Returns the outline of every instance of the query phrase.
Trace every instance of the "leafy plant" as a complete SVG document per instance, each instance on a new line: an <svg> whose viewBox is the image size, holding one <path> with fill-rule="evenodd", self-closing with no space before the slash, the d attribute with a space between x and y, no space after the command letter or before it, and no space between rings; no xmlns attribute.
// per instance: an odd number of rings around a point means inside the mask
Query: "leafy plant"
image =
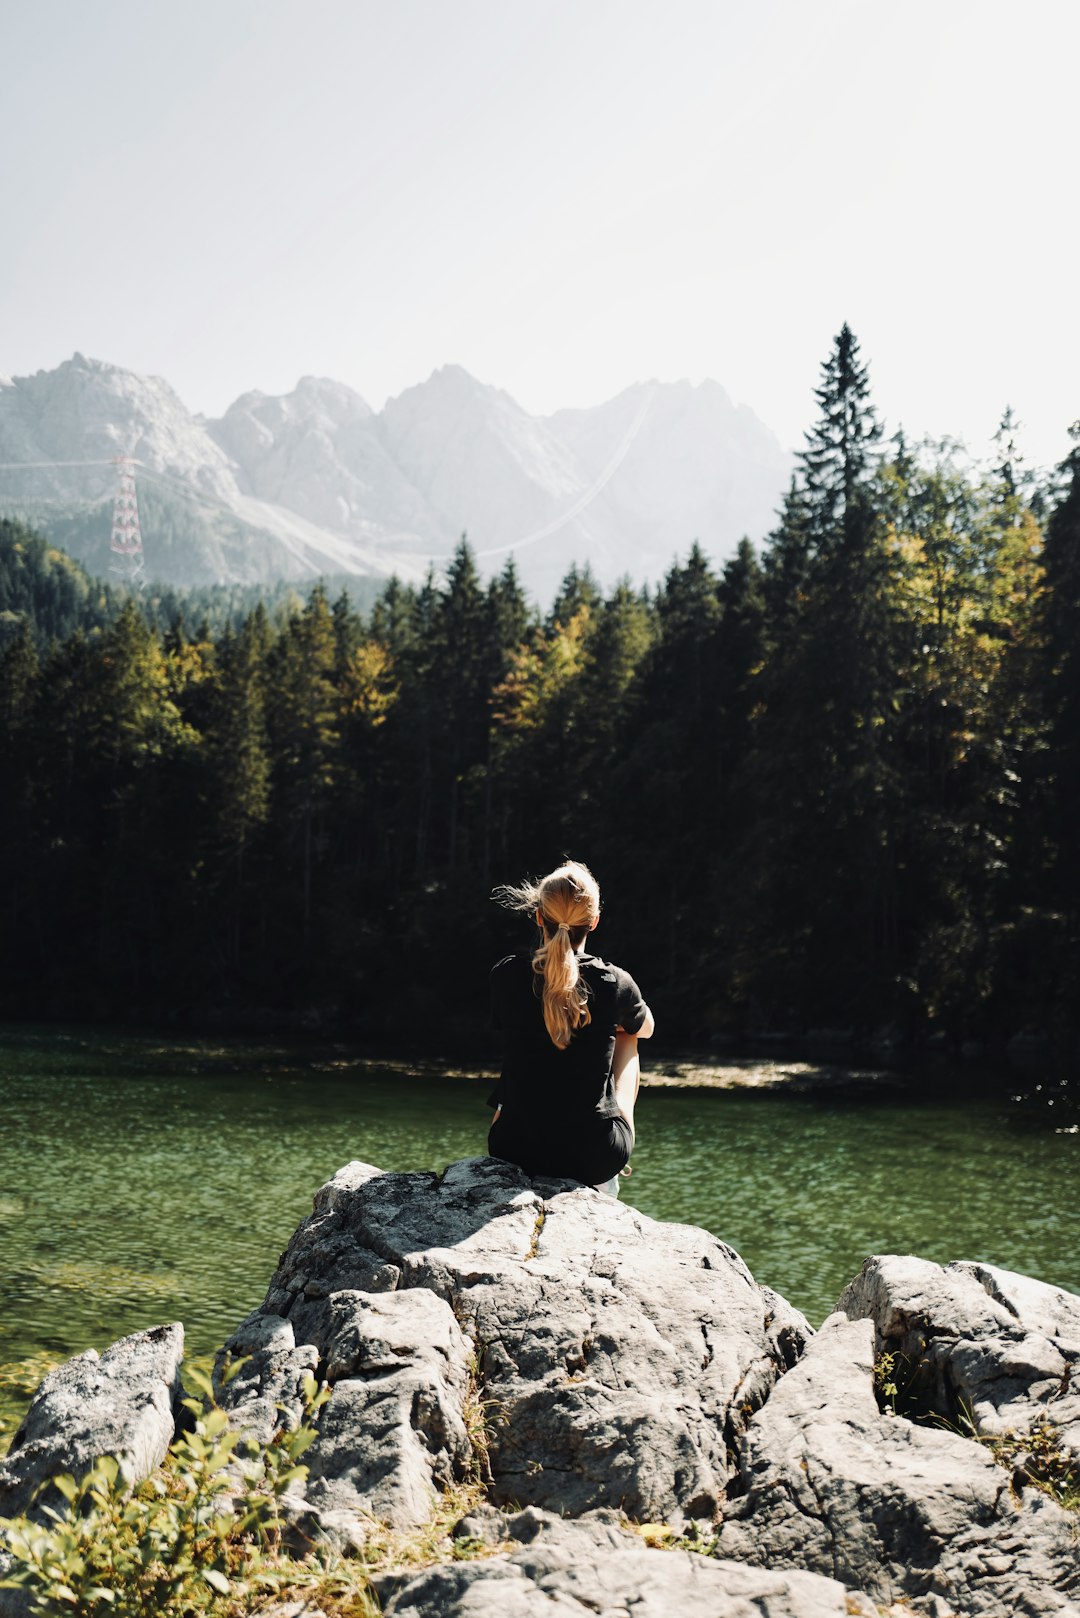
<svg viewBox="0 0 1080 1618"><path fill-rule="evenodd" d="M988 1448L995 1461L1013 1473L1014 1485L1032 1484L1065 1509L1080 1512L1080 1462L1064 1447L1060 1430L1045 1414L1025 1431L1010 1431L999 1435L978 1434L971 1423L971 1436Z"/></svg>
<svg viewBox="0 0 1080 1618"><path fill-rule="evenodd" d="M923 1353L926 1340L920 1340L916 1354L910 1356L898 1350L882 1349L875 1359L873 1367L873 1389L880 1409L923 1425L941 1425L942 1416L934 1407L931 1368Z"/></svg>
<svg viewBox="0 0 1080 1618"><path fill-rule="evenodd" d="M311 1421L330 1394L307 1378L303 1420L264 1448L256 1448L229 1427L226 1413L214 1404L209 1377L190 1366L187 1375L204 1397L184 1400L192 1426L174 1441L165 1468L133 1490L116 1457L102 1457L79 1482L65 1474L51 1480L40 1493L42 1522L24 1516L0 1523L13 1565L4 1584L29 1591L32 1611L42 1614L72 1613L81 1618L141 1618L150 1613L167 1618L246 1611L253 1595L334 1580L328 1567L292 1561L282 1547L281 1497L307 1474L299 1459L318 1434ZM350 1580L353 1598L367 1600L355 1577Z"/></svg>
<svg viewBox="0 0 1080 1618"><path fill-rule="evenodd" d="M895 1415L898 1387L895 1378L897 1357L895 1353L883 1350L874 1361L873 1370L873 1387L880 1406L887 1406Z"/></svg>
<svg viewBox="0 0 1080 1618"><path fill-rule="evenodd" d="M471 1483L486 1485L491 1483L490 1448L495 1427L505 1425L506 1417L501 1401L483 1397L481 1365L484 1351L482 1345L473 1353L468 1370L468 1383L462 1405L462 1415L470 1447L470 1460L466 1479Z"/></svg>

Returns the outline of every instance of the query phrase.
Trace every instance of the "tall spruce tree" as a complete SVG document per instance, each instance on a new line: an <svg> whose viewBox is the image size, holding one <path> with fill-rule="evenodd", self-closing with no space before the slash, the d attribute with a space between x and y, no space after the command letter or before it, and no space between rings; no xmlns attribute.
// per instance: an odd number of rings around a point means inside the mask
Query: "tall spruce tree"
<svg viewBox="0 0 1080 1618"><path fill-rule="evenodd" d="M719 828L722 758L719 721L725 698L717 683L723 614L718 580L701 546L695 542L685 562L671 567L655 598L655 631L628 690L622 744L605 785L615 881L632 889L646 849L652 902L619 924L618 942L647 969L659 1006L691 1016L701 1004L702 977L708 978L713 920L701 898L708 890Z"/></svg>
<svg viewBox="0 0 1080 1618"><path fill-rule="evenodd" d="M284 837L284 867L299 872L299 894L291 884L287 895L299 897L299 929L305 956L310 956L315 908L315 879L329 849L327 820L340 767L341 727L340 701L334 679L338 656L333 617L322 585L314 588L305 607L287 620L270 657L268 718L273 751L273 790L279 834Z"/></svg>
<svg viewBox="0 0 1080 1618"><path fill-rule="evenodd" d="M251 613L237 634L226 634L220 643L210 711L208 716L206 757L207 793L211 808L211 869L221 880L214 883L219 902L223 903L230 923L223 933L228 966L234 970L242 958L246 896L251 848L269 820L271 763L267 720L265 620Z"/></svg>
<svg viewBox="0 0 1080 1618"><path fill-rule="evenodd" d="M1080 423L1071 426L1072 448L1059 468L1060 492L1047 523L1044 552L1045 586L1042 609L1043 649L1043 684L1048 724L1048 748L1045 770L1048 781L1047 818L1051 852L1051 902L1062 909L1066 917L1069 942L1068 983L1071 990L1080 990L1080 839L1077 835L1077 814L1080 803Z"/></svg>
<svg viewBox="0 0 1080 1618"><path fill-rule="evenodd" d="M799 481L784 511L797 528L781 523L766 567L774 583L785 571L800 575L797 600L783 603L782 631L773 633L761 688L763 706L752 790L760 809L748 833L746 889L748 929L742 977L761 981L760 962L772 960L775 970L770 1000L773 1017L858 1021L881 1014L895 959L895 882L891 802L894 795L893 717L899 671L896 560L883 517L878 448L881 430L870 396L868 374L851 329L845 324L824 364L816 397L820 411L799 456Z"/></svg>

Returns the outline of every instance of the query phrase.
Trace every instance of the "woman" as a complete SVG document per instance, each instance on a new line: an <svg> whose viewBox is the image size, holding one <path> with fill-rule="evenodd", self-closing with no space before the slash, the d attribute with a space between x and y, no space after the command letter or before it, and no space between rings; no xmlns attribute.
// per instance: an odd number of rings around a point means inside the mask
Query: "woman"
<svg viewBox="0 0 1080 1618"><path fill-rule="evenodd" d="M504 1057L500 1081L488 1103L497 1108L488 1139L489 1154L512 1161L531 1175L576 1179L618 1196L618 1177L627 1165L634 1143L633 1114L639 1079L637 1040L651 1036L655 1022L633 978L619 967L584 952L583 945L599 922L600 896L596 880L585 866L570 860L538 882L497 889L494 896L507 907L533 915L541 937L533 953L508 956L491 973L493 1021L504 1038Z"/></svg>

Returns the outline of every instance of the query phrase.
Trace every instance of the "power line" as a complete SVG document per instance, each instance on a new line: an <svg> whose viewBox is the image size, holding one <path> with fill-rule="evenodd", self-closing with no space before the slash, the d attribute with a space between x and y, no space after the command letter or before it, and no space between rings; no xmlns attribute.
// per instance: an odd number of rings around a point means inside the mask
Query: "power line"
<svg viewBox="0 0 1080 1618"><path fill-rule="evenodd" d="M656 387L651 383L646 389L634 417L613 454L591 485L566 510L532 533L510 542L475 551L478 560L512 553L540 542L571 522L592 504L614 476L633 444L653 403ZM167 474L150 468L136 457L122 457L99 459L0 463L0 471L62 467L110 466L123 462L140 470L141 475L173 487L189 499L237 518L240 514L218 497L206 494ZM414 555L417 561L441 562L450 560L455 552L418 550Z"/></svg>

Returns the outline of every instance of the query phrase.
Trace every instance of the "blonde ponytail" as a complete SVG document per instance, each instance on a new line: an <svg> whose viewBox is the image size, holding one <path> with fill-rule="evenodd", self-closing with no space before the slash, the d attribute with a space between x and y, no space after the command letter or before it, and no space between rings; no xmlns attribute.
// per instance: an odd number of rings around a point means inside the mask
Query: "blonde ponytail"
<svg viewBox="0 0 1080 1618"><path fill-rule="evenodd" d="M533 970L541 980L544 1022L552 1042L560 1049L567 1049L575 1032L591 1022L587 988L581 978L577 950L600 913L599 887L588 868L577 862L569 861L539 881L497 888L492 896L510 909L537 914L543 937L532 958Z"/></svg>

